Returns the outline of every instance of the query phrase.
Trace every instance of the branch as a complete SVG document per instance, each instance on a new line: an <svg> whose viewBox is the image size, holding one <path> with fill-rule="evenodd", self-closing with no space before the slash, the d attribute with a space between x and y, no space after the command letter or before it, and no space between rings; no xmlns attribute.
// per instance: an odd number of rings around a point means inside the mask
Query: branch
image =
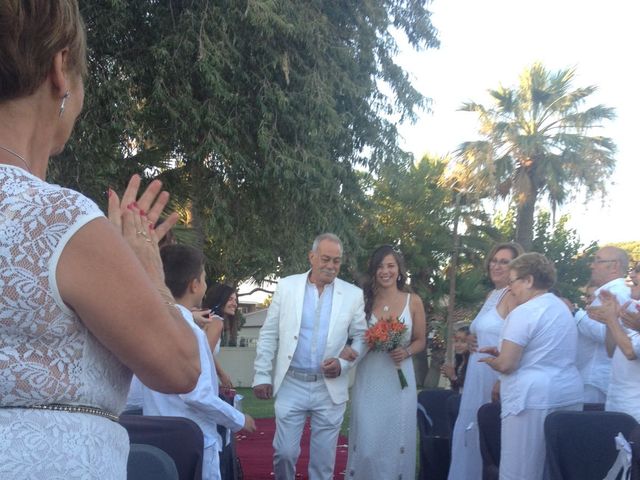
<svg viewBox="0 0 640 480"><path fill-rule="evenodd" d="M249 292L244 293L240 293L237 295L238 297L250 295L258 291L261 291L269 294L272 295L274 294L274 291L269 290L259 287L257 287L255 288Z"/></svg>

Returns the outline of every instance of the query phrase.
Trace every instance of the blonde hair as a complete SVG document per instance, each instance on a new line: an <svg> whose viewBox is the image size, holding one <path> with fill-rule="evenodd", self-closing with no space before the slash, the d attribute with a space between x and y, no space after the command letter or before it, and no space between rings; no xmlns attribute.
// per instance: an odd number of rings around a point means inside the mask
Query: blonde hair
<svg viewBox="0 0 640 480"><path fill-rule="evenodd" d="M555 284L556 280L556 270L553 262L543 255L535 252L523 254L510 262L509 269L515 271L518 277L521 278L531 275L533 279L533 287L537 289L542 289L547 290Z"/></svg>
<svg viewBox="0 0 640 480"><path fill-rule="evenodd" d="M51 68L54 56L61 50L68 48L67 71L79 74L84 77L87 73L86 46L86 36L84 23L80 14L77 0L3 0L0 4L0 86L0 102L31 95L42 84Z"/></svg>

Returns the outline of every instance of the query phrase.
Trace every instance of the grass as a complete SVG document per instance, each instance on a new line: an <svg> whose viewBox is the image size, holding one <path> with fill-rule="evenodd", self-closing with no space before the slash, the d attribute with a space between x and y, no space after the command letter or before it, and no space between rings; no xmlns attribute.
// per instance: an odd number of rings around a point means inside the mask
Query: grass
<svg viewBox="0 0 640 480"><path fill-rule="evenodd" d="M274 400L260 400L255 397L251 388L236 388L237 392L243 396L243 411L255 418L275 418L274 405ZM344 418L341 429L341 434L347 436L348 431L350 408L350 402L348 402Z"/></svg>

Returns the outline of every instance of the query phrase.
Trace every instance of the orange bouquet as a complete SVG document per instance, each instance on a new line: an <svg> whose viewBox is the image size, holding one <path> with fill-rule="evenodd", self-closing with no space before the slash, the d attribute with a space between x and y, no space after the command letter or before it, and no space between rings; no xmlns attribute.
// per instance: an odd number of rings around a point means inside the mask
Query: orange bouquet
<svg viewBox="0 0 640 480"><path fill-rule="evenodd" d="M389 352L401 346L403 338L407 328L403 321L397 317L390 317L386 319L381 319L376 323L367 329L365 333L365 341L371 350L376 351ZM408 386L406 378L400 366L396 365L397 370L402 390Z"/></svg>

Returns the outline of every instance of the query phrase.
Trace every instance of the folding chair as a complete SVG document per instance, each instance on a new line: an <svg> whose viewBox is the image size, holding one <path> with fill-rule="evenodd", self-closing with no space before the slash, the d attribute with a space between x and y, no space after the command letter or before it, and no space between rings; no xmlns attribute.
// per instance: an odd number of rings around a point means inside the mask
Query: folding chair
<svg viewBox="0 0 640 480"><path fill-rule="evenodd" d="M451 427L447 409L447 401L450 396L457 395L453 390L423 390L418 395L418 424L420 435L420 465L419 480L446 480L448 473L451 454L450 449Z"/></svg>
<svg viewBox="0 0 640 480"><path fill-rule="evenodd" d="M130 444L130 450L127 465L127 480L178 480L178 472L175 463L167 453L160 449L151 445L137 444Z"/></svg>
<svg viewBox="0 0 640 480"><path fill-rule="evenodd" d="M482 480L497 480L499 477L499 471L501 440L501 407L499 403L487 403L480 407L477 414L479 437L480 448L483 466Z"/></svg>
<svg viewBox="0 0 640 480"><path fill-rule="evenodd" d="M600 479L604 478L618 455L615 445L615 437L620 432L628 439L633 430L638 424L634 418L624 413L601 411L556 411L547 416L544 427L547 457L547 467L550 480L577 480Z"/></svg>
<svg viewBox="0 0 640 480"><path fill-rule="evenodd" d="M204 439L202 431L196 423L189 419L180 417L120 415L120 423L127 429L131 444L142 444L151 445L159 448L168 454L174 462L177 469L180 480L202 480L202 466L204 446Z"/></svg>

